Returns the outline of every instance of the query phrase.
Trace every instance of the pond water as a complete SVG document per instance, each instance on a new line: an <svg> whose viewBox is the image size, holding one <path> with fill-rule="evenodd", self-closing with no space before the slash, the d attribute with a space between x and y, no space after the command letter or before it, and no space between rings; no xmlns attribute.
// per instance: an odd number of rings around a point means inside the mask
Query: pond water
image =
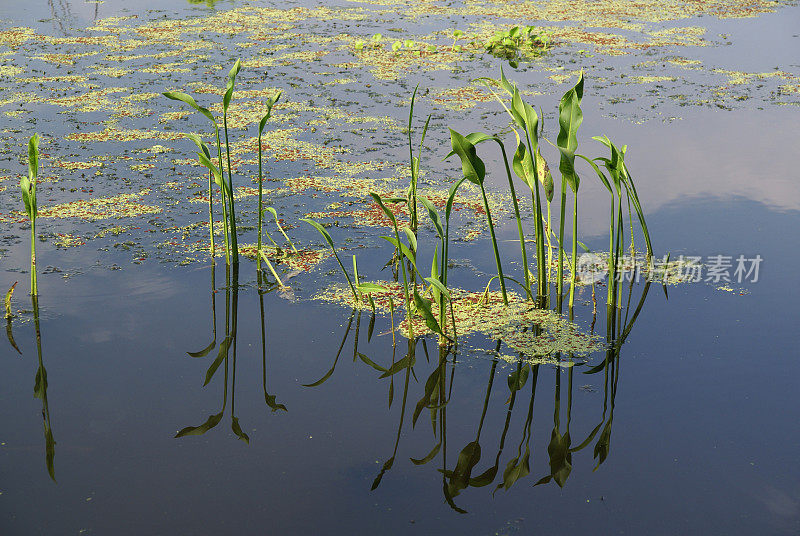
<svg viewBox="0 0 800 536"><path fill-rule="evenodd" d="M0 351L0 534L350 534L357 530L386 534L800 534L800 447L795 266L800 262L800 190L795 157L800 131L799 8L796 3L756 0L720 2L528 2L383 0L327 3L38 0L0 6L0 137L0 290L18 282ZM495 343L490 331L463 334L456 352L440 349L430 333L411 346L396 325L404 316L401 298L393 315L351 310L346 299L320 299L346 283L323 238L299 218L313 217L326 225L347 268L355 253L361 281L390 281L392 248L380 235L392 234L367 194L404 195L410 179L406 130L411 93L419 83L412 134L416 148L430 113L419 189L440 208L460 168L447 131L497 133L510 148L515 139L505 110L474 78L499 76L500 66L544 117L543 135L556 143L559 98L585 76L579 151L592 157L609 154L592 136L606 134L626 150L657 259L702 258L701 281L624 282L619 308L607 314L604 282L594 288L579 286L571 317L550 315L536 344ZM217 192L216 263L209 259L207 179L184 132L199 132L212 143L208 121L160 92L181 89L221 116L226 76L237 57L243 64L228 114L240 247L246 245L239 267L226 268ZM477 187L467 185L456 200L450 256L451 286L479 296L497 270ZM302 253L302 262L276 262L286 288L278 288L268 271L259 277L252 253L257 231L257 126L270 96L283 92L264 131L264 197ZM522 280L518 235L498 149L480 145L504 269ZM38 302L29 297L29 228L17 185L27 166L26 143L36 131L42 138L37 229ZM608 247L608 194L589 166L581 167L579 239L596 252ZM548 29L552 49L513 66L483 51L482 41L516 23ZM419 235L419 265L426 274L437 240L426 216ZM729 257L728 281L710 276L718 255ZM541 149L558 181L559 152L544 141ZM761 260L757 273L736 274L738 257ZM276 240L280 232L268 213L264 225ZM533 217L524 218L525 233L533 239ZM530 193L521 196L524 213L531 214Z"/></svg>

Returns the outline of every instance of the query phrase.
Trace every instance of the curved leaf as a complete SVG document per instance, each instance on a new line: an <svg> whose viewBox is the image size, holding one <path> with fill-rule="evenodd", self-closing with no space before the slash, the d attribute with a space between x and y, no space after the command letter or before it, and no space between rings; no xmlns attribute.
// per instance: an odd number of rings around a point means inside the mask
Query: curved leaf
<svg viewBox="0 0 800 536"><path fill-rule="evenodd" d="M169 91L161 93L165 96L170 99L179 101L187 104L210 120L213 124L217 125L214 117L209 110L198 105L193 97L183 92L172 92Z"/></svg>
<svg viewBox="0 0 800 536"><path fill-rule="evenodd" d="M579 185L579 179L575 171L574 164L575 152L578 146L577 131L584 119L580 105L583 93L584 78L582 72L576 85L563 96L559 105L559 133L557 139L557 146L561 155L559 169L564 179L569 185L573 192L577 192Z"/></svg>
<svg viewBox="0 0 800 536"><path fill-rule="evenodd" d="M484 182L485 176L485 165L482 160L478 157L474 144L466 138L454 130L450 129L451 143L453 151L458 155L461 161L463 174L465 178L476 185L480 185Z"/></svg>

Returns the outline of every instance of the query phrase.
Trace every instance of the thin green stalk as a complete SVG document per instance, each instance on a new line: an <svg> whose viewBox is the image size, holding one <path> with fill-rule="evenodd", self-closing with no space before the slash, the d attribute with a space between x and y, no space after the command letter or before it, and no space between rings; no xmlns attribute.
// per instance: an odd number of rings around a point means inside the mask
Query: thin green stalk
<svg viewBox="0 0 800 536"><path fill-rule="evenodd" d="M566 180L562 175L561 186L560 221L559 228L559 236L558 245L559 249L558 253L557 290L557 301L560 303L562 299L563 291L563 278L564 250L563 246L564 242L565 213L566 205L566 191L567 185Z"/></svg>
<svg viewBox="0 0 800 536"><path fill-rule="evenodd" d="M608 274L607 297L607 305L610 306L612 302L613 292L613 283L616 277L616 260L613 247L615 235L615 201L613 191L611 197L610 223L609 230L609 245Z"/></svg>
<svg viewBox="0 0 800 536"><path fill-rule="evenodd" d="M549 279L550 272L552 265L552 246L551 237L552 233L551 218L551 202L547 200L547 230L546 234L547 252L547 265L546 269Z"/></svg>
<svg viewBox="0 0 800 536"><path fill-rule="evenodd" d="M35 250L36 236L36 221L38 214L38 208L36 196L36 190L39 166L39 138L38 134L34 134L30 139L28 143L28 177L23 176L20 181L20 185L24 205L31 224L31 259L30 278L31 296L35 297L38 293L36 267L36 254Z"/></svg>
<svg viewBox="0 0 800 536"><path fill-rule="evenodd" d="M227 202L227 197L225 183L225 174L223 164L221 148L221 143L219 129L215 123L215 132L217 147L219 165L219 169L221 176L220 188L223 213L223 221L225 252L226 264L230 266L230 252L229 229L229 224L226 206Z"/></svg>
<svg viewBox="0 0 800 536"><path fill-rule="evenodd" d="M537 251L537 295L540 297L547 295L548 275L545 269L544 235L542 221L543 218L538 176L538 164L536 163L535 152L533 152L531 139L527 128L524 128L528 149L533 163L534 177L533 199L535 216L535 236Z"/></svg>
<svg viewBox="0 0 800 536"><path fill-rule="evenodd" d="M501 149L511 193L518 233L520 242L525 284L527 290L530 292L530 282L527 256L525 244L525 240L520 213L519 206L508 162L507 154L503 144L499 139L495 138Z"/></svg>
<svg viewBox="0 0 800 536"><path fill-rule="evenodd" d="M578 196L577 191L574 194L573 217L572 253L571 282L569 300L569 308L572 309L574 302L574 294L577 277L577 241L578 219Z"/></svg>
<svg viewBox="0 0 800 536"><path fill-rule="evenodd" d="M209 169L209 182L208 186L209 204L209 219L210 241L210 254L213 263L215 260L215 246L214 233L213 210L213 192L212 188L213 180L213 174Z"/></svg>
<svg viewBox="0 0 800 536"><path fill-rule="evenodd" d="M502 270L501 261L496 238L495 232L488 201L483 184L481 182L480 188L489 226L492 243L497 267L504 304L506 306L509 304L507 294L504 275Z"/></svg>
<svg viewBox="0 0 800 536"><path fill-rule="evenodd" d="M31 266L30 270L31 274L31 295L35 296L38 295L37 277L36 264L36 258L35 243L36 239L35 224L35 217L31 222Z"/></svg>
<svg viewBox="0 0 800 536"><path fill-rule="evenodd" d="M257 223L258 227L257 248L259 252L261 252L262 246L263 211L262 207L263 205L263 187L262 183L263 179L262 166L262 144L261 140L262 136L262 129L259 127L258 136L258 221ZM261 271L261 260L260 255L257 258L257 270Z"/></svg>
<svg viewBox="0 0 800 536"><path fill-rule="evenodd" d="M225 137L228 172L229 207L230 217L230 241L232 252L232 263L235 265L239 263L238 241L236 229L236 221L235 217L231 162L230 157L230 148L227 124L227 109L223 115L223 120Z"/></svg>
<svg viewBox="0 0 800 536"><path fill-rule="evenodd" d="M337 252L336 252L332 238L325 228L320 223L310 219L304 218L299 221L303 221L309 224L317 230L323 237L329 245L341 269L344 274L351 289L354 299L354 303L357 304L359 300L359 295L348 273L340 259Z"/></svg>

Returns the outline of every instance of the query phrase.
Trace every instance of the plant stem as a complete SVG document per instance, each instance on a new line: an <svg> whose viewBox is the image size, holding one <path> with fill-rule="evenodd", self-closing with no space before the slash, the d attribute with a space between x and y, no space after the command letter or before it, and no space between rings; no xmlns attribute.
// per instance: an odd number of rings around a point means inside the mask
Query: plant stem
<svg viewBox="0 0 800 536"><path fill-rule="evenodd" d="M257 248L260 253L262 246L263 209L262 200L263 187L262 182L263 178L262 167L262 156L261 131L259 128L258 141L258 182L258 227ZM257 270L261 270L261 258L259 254L257 257Z"/></svg>
<svg viewBox="0 0 800 536"><path fill-rule="evenodd" d="M232 263L236 266L239 262L238 239L237 237L235 215L234 208L234 201L232 177L232 171L230 157L230 150L227 123L227 112L225 112L223 116L224 129L225 135L228 172L230 215L230 236L232 252Z"/></svg>
<svg viewBox="0 0 800 536"><path fill-rule="evenodd" d="M561 302L563 291L563 275L564 253L564 249L563 245L564 241L565 212L566 200L566 181L562 176L561 187L560 220L558 245L559 249L558 253L557 292L557 301Z"/></svg>
<svg viewBox="0 0 800 536"><path fill-rule="evenodd" d="M213 180L213 173L209 170L209 187L208 191L209 199L209 219L210 241L210 253L213 263L215 260L215 247L214 234L213 211L213 192L212 188Z"/></svg>
<svg viewBox="0 0 800 536"><path fill-rule="evenodd" d="M489 205L483 184L480 184L483 202L486 213L492 241L501 289L504 305L508 306L508 301L504 275L503 274L500 257Z"/></svg>
<svg viewBox="0 0 800 536"><path fill-rule="evenodd" d="M573 217L572 255L571 276L571 282L569 300L569 305L571 311L574 301L574 294L577 277L577 239L578 217L578 197L577 190L574 194Z"/></svg>
<svg viewBox="0 0 800 536"><path fill-rule="evenodd" d="M218 127L215 123L215 131L218 153L219 169L221 176L221 183L220 187L223 212L223 221L224 237L225 251L226 265L230 265L230 246L228 230L229 226L226 205L226 200L227 198L225 184L225 174L223 164L219 131Z"/></svg>
<svg viewBox="0 0 800 536"><path fill-rule="evenodd" d="M520 212L518 202L513 183L510 169L508 163L508 158L504 146L500 140L496 139L495 141L499 144L502 152L513 203L519 238L520 242L525 284L526 289L530 292L530 282L527 255L526 251L524 234L522 225Z"/></svg>
<svg viewBox="0 0 800 536"><path fill-rule="evenodd" d="M35 217L31 221L31 278L30 276L31 284L31 296L37 296L38 294L37 280L36 263L35 240L36 240L35 223Z"/></svg>

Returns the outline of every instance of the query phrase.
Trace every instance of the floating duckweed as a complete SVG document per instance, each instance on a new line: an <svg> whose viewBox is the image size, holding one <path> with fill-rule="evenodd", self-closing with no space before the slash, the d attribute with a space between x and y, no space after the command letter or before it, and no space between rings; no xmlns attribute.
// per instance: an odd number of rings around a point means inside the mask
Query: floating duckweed
<svg viewBox="0 0 800 536"><path fill-rule="evenodd" d="M604 348L601 338L584 332L575 324L552 311L535 307L521 296L512 292L508 293L509 306L505 306L500 292L470 292L459 289L451 289L454 316L459 338L479 334L491 339L501 339L511 351L522 353L523 359L534 359L540 356L547 356L559 352L576 356L584 356ZM317 295L314 299L349 307L354 307L366 310L371 307L365 302L356 303L349 289L331 287ZM403 289L401 285L391 282L378 282L390 292L372 294L377 310L385 315L390 313L390 298L396 303L403 303ZM415 315L412 319L414 334L431 334L423 317ZM408 336L408 319L404 319L396 329L404 336ZM434 316L438 316L438 311L434 308Z"/></svg>
<svg viewBox="0 0 800 536"><path fill-rule="evenodd" d="M74 161L65 161L57 160L49 164L53 167L57 167L69 170L84 170L104 166L103 162L97 161L84 162Z"/></svg>
<svg viewBox="0 0 800 536"><path fill-rule="evenodd" d="M84 239L75 235L69 234L56 233L53 243L57 248L66 249L66 248L75 247L82 245L86 243Z"/></svg>
<svg viewBox="0 0 800 536"><path fill-rule="evenodd" d="M464 110L473 108L480 102L488 102L492 101L494 97L488 91L472 86L452 89L445 89L438 91L432 99L436 103L452 110Z"/></svg>
<svg viewBox="0 0 800 536"><path fill-rule="evenodd" d="M141 204L138 200L150 193L150 189L144 189L137 193L123 194L111 197L74 201L40 209L39 217L64 219L65 218L79 218L92 221L115 218L135 217L146 214L156 214L162 211L161 207Z"/></svg>

